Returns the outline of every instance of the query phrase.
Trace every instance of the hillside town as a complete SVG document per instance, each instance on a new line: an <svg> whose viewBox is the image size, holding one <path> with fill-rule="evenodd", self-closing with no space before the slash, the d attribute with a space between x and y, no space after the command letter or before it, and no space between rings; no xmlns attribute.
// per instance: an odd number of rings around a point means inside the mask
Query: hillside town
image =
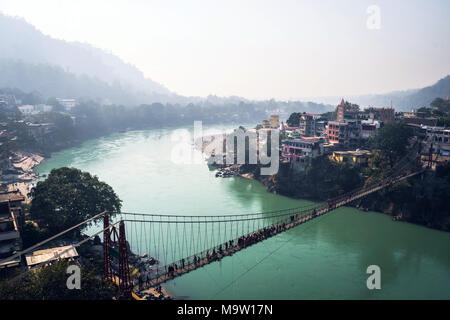
<svg viewBox="0 0 450 320"><path fill-rule="evenodd" d="M296 115L291 115L286 124L279 124L278 116L272 116L269 122L263 123L261 127L279 128L283 137L281 148L282 159L288 162L297 170L303 171L313 159L325 155L329 156L330 160L338 162L361 165L367 165L372 154L371 150L364 150L369 146L368 142L375 137L378 131L386 124L396 122L404 124L413 131L416 136L421 139L423 145L421 161L425 165L429 165L433 168L450 160L450 128L443 126L438 126L439 117L428 116L425 111L395 112L395 108L380 108L368 107L361 110L359 106L350 103L342 99L335 111L336 118L328 121L324 114L300 113ZM448 97L445 103L449 103Z"/></svg>
<svg viewBox="0 0 450 320"><path fill-rule="evenodd" d="M271 115L269 120L264 120L254 128L247 129L250 132L257 133L264 131L279 130L281 138L280 145L280 161L289 165L293 174L305 171L316 158L326 156L332 161L338 163L359 166L368 166L370 158L374 156L371 144L380 129L389 124L398 123L411 130L414 136L421 141L421 165L434 169L439 165L446 163L450 160L450 129L443 120L449 114L447 110L450 99L442 100L442 111L437 108L423 108L409 112L396 112L393 107L383 108L367 107L362 109L357 105L349 103L343 99L333 112L323 114L299 112L291 114L286 122L280 121L280 116L276 114ZM225 173L231 170L238 174L239 166L233 165L225 169ZM224 174L228 177L232 175Z"/></svg>

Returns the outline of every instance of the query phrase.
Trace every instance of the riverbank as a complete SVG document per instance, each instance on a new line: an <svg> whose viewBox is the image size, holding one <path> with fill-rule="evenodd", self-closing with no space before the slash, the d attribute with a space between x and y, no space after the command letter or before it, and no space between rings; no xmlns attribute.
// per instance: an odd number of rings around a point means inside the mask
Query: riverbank
<svg viewBox="0 0 450 320"><path fill-rule="evenodd" d="M450 166L446 166L437 171L430 171L409 179L363 198L348 204L347 206L355 208L364 212L371 211L385 214L391 216L393 221L400 221L412 223L443 231L450 232L450 220L448 203L442 195L448 187L449 176L448 171ZM293 183L291 179L281 174L268 177L246 172L244 173L238 171L235 175L246 179L250 179L258 181L266 187L268 192L283 195L295 199L307 199L313 201L325 201L325 197L313 197L302 192L303 187L296 189L296 183ZM318 177L318 184L333 183L329 181L325 182ZM364 179L364 184L369 180ZM336 186L340 184L335 182ZM313 189L314 185L309 187ZM301 191L299 193L294 190Z"/></svg>
<svg viewBox="0 0 450 320"><path fill-rule="evenodd" d="M39 177L34 171L34 168L44 161L44 157L38 154L24 151L16 151L11 158L9 167L6 171L6 174L2 174L2 183L8 192L14 192L19 191L26 198L25 202L28 203L32 200L28 196L34 184Z"/></svg>

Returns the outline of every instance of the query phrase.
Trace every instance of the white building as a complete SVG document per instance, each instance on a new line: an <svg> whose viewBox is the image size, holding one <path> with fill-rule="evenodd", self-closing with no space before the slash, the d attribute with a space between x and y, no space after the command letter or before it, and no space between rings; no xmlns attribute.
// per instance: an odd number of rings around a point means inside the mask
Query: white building
<svg viewBox="0 0 450 320"><path fill-rule="evenodd" d="M426 151L430 151L429 150L432 145L432 152L435 153L448 156L450 155L450 129L443 127L423 127L426 131L425 144L426 142Z"/></svg>
<svg viewBox="0 0 450 320"><path fill-rule="evenodd" d="M369 120L362 120L361 123L361 138L366 139L370 138L375 136L377 131L380 127L380 122L376 120L372 119L367 119Z"/></svg>
<svg viewBox="0 0 450 320"><path fill-rule="evenodd" d="M48 112L52 111L53 107L54 106L43 104L39 104L35 106L35 109L40 112Z"/></svg>
<svg viewBox="0 0 450 320"><path fill-rule="evenodd" d="M22 105L24 106L19 106L18 108L21 113L25 115L30 115L35 114L38 112L34 109L36 108L32 105Z"/></svg>
<svg viewBox="0 0 450 320"><path fill-rule="evenodd" d="M77 105L76 100L74 99L68 99L56 98L57 101L68 111L69 111L74 107Z"/></svg>
<svg viewBox="0 0 450 320"><path fill-rule="evenodd" d="M69 246L65 246L47 249L39 250L33 252L25 255L26 263L29 268L39 265L49 263L53 261L63 259L67 259L72 260L78 257L78 253L75 247L71 245L67 245Z"/></svg>

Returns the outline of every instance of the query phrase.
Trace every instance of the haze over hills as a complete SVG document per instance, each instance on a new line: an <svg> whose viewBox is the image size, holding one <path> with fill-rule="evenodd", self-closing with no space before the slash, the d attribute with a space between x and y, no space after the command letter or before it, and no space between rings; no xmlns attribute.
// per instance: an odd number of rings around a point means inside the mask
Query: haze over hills
<svg viewBox="0 0 450 320"><path fill-rule="evenodd" d="M391 105L398 111L410 111L422 107L429 107L430 103L437 97L445 98L450 97L450 74L434 84L424 88L418 89L413 89L401 91L395 91L384 94L370 94L364 95L344 96L345 99L364 107L368 106L379 107L390 107ZM319 97L309 98L309 100L319 103L337 104L335 103L343 97L334 96L332 97Z"/></svg>
<svg viewBox="0 0 450 320"><path fill-rule="evenodd" d="M119 57L88 44L58 40L45 35L23 19L10 17L0 13L0 88L17 88L26 92L38 91L46 98L53 96L83 99L95 99L100 102L129 105L148 104L158 102L185 105L190 103L212 105L236 104L249 102L265 105L270 109L282 109L287 111L297 107L308 112L325 112L333 109L342 97L321 97L310 99L316 103L303 103L299 101L285 102L272 100L264 101L251 101L238 96L222 97L212 95L205 97L186 97L178 95L152 79L146 78L138 68L124 62ZM392 105L398 110L409 110L429 104L436 97L446 97L450 95L450 75L428 88L393 92L385 94L354 96L345 96L346 100L365 106L388 106Z"/></svg>
<svg viewBox="0 0 450 320"><path fill-rule="evenodd" d="M33 26L22 19L9 17L0 13L0 58L23 60L29 63L36 64L53 64L61 67L66 71L79 75L83 74L97 78L111 85L117 82L121 85L137 91L144 91L148 93L166 94L169 95L174 94L162 85L150 79L144 77L143 73L135 67L129 64L125 63L119 58L110 53L87 44L74 42L68 42L52 38L43 34Z"/></svg>

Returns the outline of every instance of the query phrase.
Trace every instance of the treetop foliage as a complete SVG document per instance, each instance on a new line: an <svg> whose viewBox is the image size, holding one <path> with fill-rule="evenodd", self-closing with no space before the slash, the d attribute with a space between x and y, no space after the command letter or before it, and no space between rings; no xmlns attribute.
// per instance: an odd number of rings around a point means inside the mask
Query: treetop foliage
<svg viewBox="0 0 450 320"><path fill-rule="evenodd" d="M41 221L54 233L64 230L106 210L112 214L120 212L121 206L121 201L111 187L104 182L99 181L98 177L94 176L87 172L83 172L78 169L65 167L52 170L46 180L39 182L32 192L33 198L30 209L31 217Z"/></svg>

